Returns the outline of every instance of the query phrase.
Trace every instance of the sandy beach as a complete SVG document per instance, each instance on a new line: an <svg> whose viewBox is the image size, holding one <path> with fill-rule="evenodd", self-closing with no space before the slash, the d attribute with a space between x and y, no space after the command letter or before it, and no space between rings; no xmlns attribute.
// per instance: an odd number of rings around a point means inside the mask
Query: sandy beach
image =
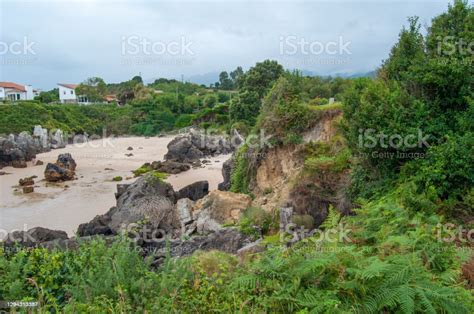
<svg viewBox="0 0 474 314"><path fill-rule="evenodd" d="M102 214L115 204L114 194L117 182L111 180L116 176L122 176L124 180L119 183L132 183L135 179L131 171L139 167L146 162L161 160L167 151L167 145L173 137L131 137L92 141L84 144L69 145L65 148L37 155L37 159L45 163L41 166L34 166L28 162L28 167L19 169L8 167L2 169L7 175L0 176L0 238L4 237L6 232L10 232L14 229L23 230L38 226L54 229L65 230L71 237L75 232L79 224L87 222L98 214ZM231 155L223 155L208 159L212 162L203 168L194 169L175 175L170 175L167 180L177 190L191 183L201 180L209 180L210 190L216 189L218 183L222 182L221 168L224 161L228 159ZM60 153L71 153L77 164L76 174L77 180L58 183L49 183L44 180L43 172L48 162L54 162ZM35 192L28 194L23 194L17 187L19 179L34 175L38 176L35 180ZM132 151L127 150L128 146L133 147ZM128 153L132 152L133 156L127 157Z"/></svg>

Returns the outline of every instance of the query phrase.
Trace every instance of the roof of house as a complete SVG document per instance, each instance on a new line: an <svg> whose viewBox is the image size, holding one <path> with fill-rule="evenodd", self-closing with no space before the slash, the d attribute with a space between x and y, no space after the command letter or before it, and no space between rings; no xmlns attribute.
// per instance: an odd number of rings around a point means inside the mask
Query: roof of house
<svg viewBox="0 0 474 314"><path fill-rule="evenodd" d="M117 99L116 95L106 95L105 98L106 101L113 101L117 100Z"/></svg>
<svg viewBox="0 0 474 314"><path fill-rule="evenodd" d="M72 84L58 83L58 85L71 89L73 89L77 88L78 85L76 84Z"/></svg>
<svg viewBox="0 0 474 314"><path fill-rule="evenodd" d="M24 92L26 92L25 86L11 82L0 82L0 87L7 88L9 88Z"/></svg>

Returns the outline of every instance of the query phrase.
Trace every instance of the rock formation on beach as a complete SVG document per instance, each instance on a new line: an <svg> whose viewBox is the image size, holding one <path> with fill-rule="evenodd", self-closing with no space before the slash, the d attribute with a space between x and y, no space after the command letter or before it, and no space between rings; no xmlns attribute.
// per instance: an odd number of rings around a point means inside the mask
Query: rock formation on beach
<svg viewBox="0 0 474 314"><path fill-rule="evenodd" d="M45 170L44 174L47 181L52 182L65 181L74 179L75 171L76 167L76 163L69 152L64 154L60 154L57 159L56 163L48 163Z"/></svg>
<svg viewBox="0 0 474 314"><path fill-rule="evenodd" d="M22 168L26 167L26 162L31 160L36 157L36 154L50 151L51 149L64 148L66 144L65 138L63 132L59 129L54 132L54 134L48 134L48 130L38 125L34 127L32 135L28 132L22 132L18 134L11 134L5 137L0 137L0 168L8 166L12 166L18 168Z"/></svg>
<svg viewBox="0 0 474 314"><path fill-rule="evenodd" d="M212 156L231 153L241 142L237 140L237 144L233 143L232 139L227 139L226 137L218 135L210 135L198 130L191 129L190 132L176 137L168 145L168 151L165 156L165 160L170 160L180 162L192 163L202 158Z"/></svg>

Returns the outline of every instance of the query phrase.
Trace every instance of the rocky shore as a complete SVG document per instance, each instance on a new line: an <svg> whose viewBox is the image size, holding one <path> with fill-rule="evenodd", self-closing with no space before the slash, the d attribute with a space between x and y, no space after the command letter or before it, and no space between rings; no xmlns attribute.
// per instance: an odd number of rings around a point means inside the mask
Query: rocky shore
<svg viewBox="0 0 474 314"><path fill-rule="evenodd" d="M0 169L7 166L11 166L15 168L23 168L27 166L26 162L32 160L40 153L48 152L52 149L64 148L67 143L64 133L60 129L51 132L39 125L37 125L31 134L25 131L18 134L11 134L7 136L0 136Z"/></svg>
<svg viewBox="0 0 474 314"><path fill-rule="evenodd" d="M169 183L163 181L161 177L156 176L156 172L152 171L139 176L133 183L122 183L117 185L116 204L103 215L98 215L90 221L79 226L75 236L70 237L63 231L37 227L24 231L16 231L8 234L4 242L5 248L11 248L18 244L29 247L36 246L67 248L77 247L78 243L97 237L109 239L121 235L129 236L145 252L154 256L157 263L166 255L166 239L171 247L171 256L187 255L199 249L217 249L233 253L251 243L251 239L232 227L224 227L236 223L243 211L251 205L251 199L247 195L215 190L209 192L209 181L203 180L194 182L177 190ZM177 173L175 169L186 171L193 167L199 167L211 162L201 159L232 152L237 148L221 136L206 136L198 131L179 136L169 142L164 160L151 163L154 170L170 173ZM34 158L35 154L53 148L50 140L40 135L30 136L25 131L7 143L24 154L9 154L10 162L17 160L26 161ZM46 181L53 182L71 180L75 177L76 163L71 154L59 154L56 162L47 164L44 174ZM223 170L225 182L220 185L229 185L230 168L226 165ZM10 151L3 150L1 156L6 156Z"/></svg>

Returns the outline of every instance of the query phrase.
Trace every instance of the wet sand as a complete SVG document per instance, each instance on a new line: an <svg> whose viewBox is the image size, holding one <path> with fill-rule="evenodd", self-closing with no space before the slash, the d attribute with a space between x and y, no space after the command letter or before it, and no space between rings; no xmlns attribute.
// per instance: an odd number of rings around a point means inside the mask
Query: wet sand
<svg viewBox="0 0 474 314"><path fill-rule="evenodd" d="M93 141L83 144L70 145L63 149L57 149L50 152L37 155L37 160L43 161L45 165L33 166L30 162L27 168L18 169L10 167L6 167L1 170L10 174L0 176L0 239L13 229L22 230L28 229L38 226L54 229L65 230L71 237L75 232L79 224L89 221L98 214L102 214L115 204L116 183L131 183L136 180L131 172L146 162L161 160L167 151L166 147L173 137L130 137L126 138L118 138L104 141L100 140ZM208 159L212 162L203 168L194 169L175 175L170 175L167 180L177 190L191 183L201 180L209 180L210 190L216 189L218 183L222 182L221 168L224 161L228 159L231 155L223 155ZM60 153L71 153L77 164L76 174L77 180L58 183L49 183L44 180L43 172L48 162L54 162ZM19 179L35 175L39 177L35 179L35 192L28 194L23 194L20 187L15 192ZM111 181L116 176L122 176L124 181L118 182ZM126 150L129 146L134 148L130 151ZM124 156L129 153L133 153L131 157Z"/></svg>

